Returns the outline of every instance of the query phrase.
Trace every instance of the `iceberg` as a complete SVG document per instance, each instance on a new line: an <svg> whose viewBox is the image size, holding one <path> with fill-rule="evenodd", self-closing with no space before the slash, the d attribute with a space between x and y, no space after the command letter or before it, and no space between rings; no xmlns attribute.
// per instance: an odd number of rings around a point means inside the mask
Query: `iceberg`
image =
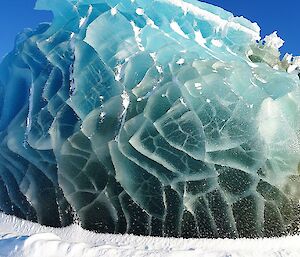
<svg viewBox="0 0 300 257"><path fill-rule="evenodd" d="M274 33L262 40L258 25L214 6L194 0L51 0L37 0L36 9L52 10L54 17L52 24L41 24L34 30L27 29L17 36L14 50L6 56L0 67L0 210L5 213L52 227L62 227L77 222L84 228L98 232L172 237L205 238L269 237L293 234L298 231L300 219L300 178L299 174L300 152L300 59L287 54L281 61L279 48L284 42Z"/></svg>

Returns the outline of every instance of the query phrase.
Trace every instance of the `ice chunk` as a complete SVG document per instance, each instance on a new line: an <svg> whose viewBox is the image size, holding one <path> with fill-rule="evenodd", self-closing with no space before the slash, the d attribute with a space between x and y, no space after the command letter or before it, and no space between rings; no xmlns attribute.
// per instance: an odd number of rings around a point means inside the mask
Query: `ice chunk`
<svg viewBox="0 0 300 257"><path fill-rule="evenodd" d="M278 38L277 31L276 31L271 34L265 37L264 39L266 46L278 49L279 48L283 46L284 42L279 36Z"/></svg>
<svg viewBox="0 0 300 257"><path fill-rule="evenodd" d="M55 16L52 25L42 24L35 30L27 30L17 37L15 49L0 63L0 211L43 224L60 227L76 221L83 227L97 232L178 237L251 237L278 236L295 232L299 226L300 179L299 174L300 152L300 118L299 57L285 56L281 61L279 48L284 42L274 33L257 43L260 38L258 26L242 17L236 17L220 8L194 0L119 1L107 0L38 0L36 8L52 10Z"/></svg>

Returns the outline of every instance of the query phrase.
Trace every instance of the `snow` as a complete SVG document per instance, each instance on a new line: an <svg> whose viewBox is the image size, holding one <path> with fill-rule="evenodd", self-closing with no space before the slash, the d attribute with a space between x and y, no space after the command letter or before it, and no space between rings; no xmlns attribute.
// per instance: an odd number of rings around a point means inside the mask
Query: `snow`
<svg viewBox="0 0 300 257"><path fill-rule="evenodd" d="M284 40L282 40L279 36L278 38L277 31L276 31L271 34L266 36L264 39L266 46L276 49L278 49L283 46L284 42Z"/></svg>
<svg viewBox="0 0 300 257"><path fill-rule="evenodd" d="M128 235L99 234L87 231L83 229L78 225L74 225L64 228L52 228L43 226L0 213L0 257L83 257L94 257L98 256L113 257L181 257L183 256L196 257L300 257L300 236L292 236L275 239L239 239L235 240L231 239L188 239L147 237Z"/></svg>

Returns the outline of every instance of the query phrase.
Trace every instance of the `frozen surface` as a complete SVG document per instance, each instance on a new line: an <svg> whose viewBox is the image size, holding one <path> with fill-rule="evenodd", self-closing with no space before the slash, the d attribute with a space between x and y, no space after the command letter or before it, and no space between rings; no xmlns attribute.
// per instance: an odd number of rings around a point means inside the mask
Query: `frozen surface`
<svg viewBox="0 0 300 257"><path fill-rule="evenodd" d="M67 226L76 220L84 228L99 232L172 237L255 237L289 235L298 232L300 188L299 166L300 158L300 116L299 59L288 55L280 61L278 48L284 42L274 33L260 41L258 25L214 6L191 0L184 1L178 0L121 0L38 0L36 8L54 11L53 24L42 24L35 30L27 30L17 36L15 50L6 56L0 67L0 211L53 227Z"/></svg>
<svg viewBox="0 0 300 257"><path fill-rule="evenodd" d="M120 235L98 234L84 230L76 224L69 227L57 229L43 226L1 214L0 217L0 257L40 257L42 253L42 257L96 257L100 256L111 257L180 257L184 256L197 257L298 257L300 253L299 236L292 236L273 239L185 239L149 237L126 235Z"/></svg>

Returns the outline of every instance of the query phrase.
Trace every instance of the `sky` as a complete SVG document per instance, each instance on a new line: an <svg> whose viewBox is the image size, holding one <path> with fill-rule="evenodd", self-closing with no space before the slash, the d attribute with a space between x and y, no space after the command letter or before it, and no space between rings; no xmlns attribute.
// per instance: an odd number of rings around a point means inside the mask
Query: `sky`
<svg viewBox="0 0 300 257"><path fill-rule="evenodd" d="M300 32L299 28L300 20L300 14L296 14L300 9L300 0L274 0L276 1L268 0L204 0L202 1L219 6L233 13L237 16L243 16L254 22L257 22L261 28L262 36L269 34L276 30L279 36L286 41L285 45L281 48L281 52L284 53L288 52L294 55L300 55ZM35 0L0 0L0 60L8 52L13 49L14 41L15 36L25 28L35 28L40 22L51 21L52 15L50 12L34 10Z"/></svg>

